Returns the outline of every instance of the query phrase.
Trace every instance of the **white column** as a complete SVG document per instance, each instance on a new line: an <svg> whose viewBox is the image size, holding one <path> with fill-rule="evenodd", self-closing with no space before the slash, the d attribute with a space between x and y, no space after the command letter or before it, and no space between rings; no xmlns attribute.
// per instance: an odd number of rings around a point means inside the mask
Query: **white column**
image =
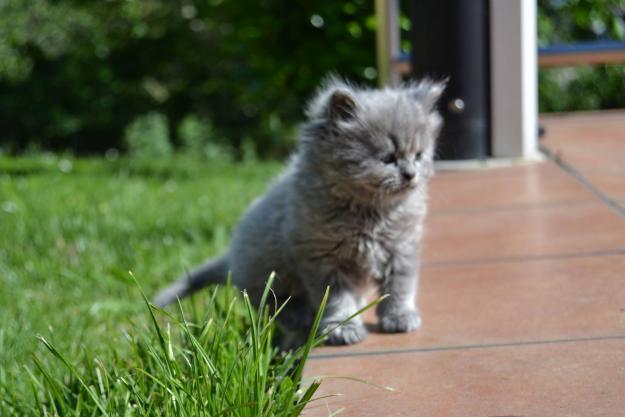
<svg viewBox="0 0 625 417"><path fill-rule="evenodd" d="M494 157L518 157L531 158L538 155L537 131L538 127L537 84L536 5L536 0L490 0L491 38L491 119L492 151Z"/></svg>

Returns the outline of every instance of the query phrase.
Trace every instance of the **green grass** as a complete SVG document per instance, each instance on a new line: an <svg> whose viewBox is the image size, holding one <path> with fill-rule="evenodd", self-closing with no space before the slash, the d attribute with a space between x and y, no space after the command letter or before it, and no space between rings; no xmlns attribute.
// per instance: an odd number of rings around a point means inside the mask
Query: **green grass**
<svg viewBox="0 0 625 417"><path fill-rule="evenodd" d="M142 312L138 289L128 283L127 271L132 270L147 292L151 294L202 260L223 250L228 242L230 231L248 204L265 189L269 181L281 168L279 164L209 166L183 159L160 164L128 161L75 160L51 157L25 159L0 159L0 322L0 340L1 382L7 369L28 359L35 335L40 334L59 341L59 348L65 351L84 345L91 349L99 346L102 338L119 332L121 320ZM71 172L64 173L58 168L70 161L73 166Z"/></svg>
<svg viewBox="0 0 625 417"><path fill-rule="evenodd" d="M47 350L67 371L64 377L55 377L38 357L34 355L35 371L28 371L28 378L33 391L32 399L27 399L7 386L0 388L0 409L2 415L29 416L80 416L87 415L110 416L242 416L254 417L267 416L298 416L312 398L321 383L317 379L303 387L301 383L303 368L310 349L322 341L323 336L315 337L327 296L323 300L307 343L295 352L280 355L272 344L274 321L282 306L272 305L270 295L271 277L257 313L244 293L242 302L231 287L213 290L208 302L209 310L201 319L194 307L192 317L186 317L181 307L178 318L153 308L143 296L151 320L152 328L126 334L126 343L133 353L121 355L114 348L106 361L92 357L87 351L78 365L44 338L39 338ZM169 318L166 327L160 324L156 313L166 314Z"/></svg>
<svg viewBox="0 0 625 417"><path fill-rule="evenodd" d="M180 312L169 318L158 312L153 323L138 286L128 277L131 270L148 297L186 269L226 248L231 228L254 197L262 193L281 167L278 163L211 165L183 158L161 162L128 160L76 159L45 155L26 158L0 158L0 388L0 415L40 415L46 410L47 415L192 415L296 415L303 394L296 394L301 371L295 371L307 352L301 352L282 359L268 342L272 331L270 315L257 316L240 300L231 305L233 290L205 292L184 305L184 310L192 310L184 320Z"/></svg>

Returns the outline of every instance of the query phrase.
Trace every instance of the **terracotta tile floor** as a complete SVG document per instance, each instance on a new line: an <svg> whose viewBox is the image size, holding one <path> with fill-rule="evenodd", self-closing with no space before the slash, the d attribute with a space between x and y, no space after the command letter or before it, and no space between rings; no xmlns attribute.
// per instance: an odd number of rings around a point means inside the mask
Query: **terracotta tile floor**
<svg viewBox="0 0 625 417"><path fill-rule="evenodd" d="M308 416L325 416L342 409L341 416L403 416L488 417L625 416L625 111L548 116L542 119L547 131L541 146L554 159L529 165L468 171L441 171L433 180L421 279L419 304L425 323L415 334L386 335L376 332L374 313L364 315L372 333L362 344L348 347L326 347L318 349L307 367L306 376L337 376L363 379L369 384L342 378L326 378L318 396L342 394L317 400L305 411Z"/></svg>

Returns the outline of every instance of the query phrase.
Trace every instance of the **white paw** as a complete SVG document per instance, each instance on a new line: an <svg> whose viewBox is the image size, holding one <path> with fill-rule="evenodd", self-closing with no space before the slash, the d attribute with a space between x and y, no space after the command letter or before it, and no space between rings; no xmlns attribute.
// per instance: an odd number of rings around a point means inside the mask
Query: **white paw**
<svg viewBox="0 0 625 417"><path fill-rule="evenodd" d="M351 321L336 327L339 323L335 322L327 322L324 329L334 329L327 335L326 343L330 345L348 345L358 343L364 340L367 335L367 331L362 322L355 322Z"/></svg>
<svg viewBox="0 0 625 417"><path fill-rule="evenodd" d="M389 333L410 332L419 328L421 324L421 318L416 310L405 310L389 313L387 313L380 317L380 328L382 332Z"/></svg>

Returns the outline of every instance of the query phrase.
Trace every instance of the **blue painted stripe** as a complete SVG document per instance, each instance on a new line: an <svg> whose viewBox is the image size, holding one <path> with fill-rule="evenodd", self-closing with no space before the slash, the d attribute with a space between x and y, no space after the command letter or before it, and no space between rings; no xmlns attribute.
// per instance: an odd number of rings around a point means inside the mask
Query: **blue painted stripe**
<svg viewBox="0 0 625 417"><path fill-rule="evenodd" d="M568 44L557 44L538 48L538 54L543 56L568 54L585 53L616 52L625 52L625 42L619 41L585 41ZM402 53L393 59L396 62L410 62L410 54L406 53Z"/></svg>
<svg viewBox="0 0 625 417"><path fill-rule="evenodd" d="M570 44L558 44L538 48L539 55L556 55L567 54L588 53L611 52L620 52L625 51L625 42L613 41L588 41L584 42L578 42Z"/></svg>

